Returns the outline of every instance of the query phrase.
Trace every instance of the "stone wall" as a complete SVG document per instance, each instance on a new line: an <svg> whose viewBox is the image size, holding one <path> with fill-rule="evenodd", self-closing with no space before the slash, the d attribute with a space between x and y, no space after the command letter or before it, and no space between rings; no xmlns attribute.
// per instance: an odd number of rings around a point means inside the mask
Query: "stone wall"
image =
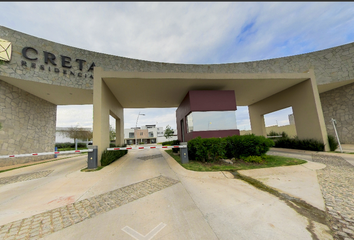
<svg viewBox="0 0 354 240"><path fill-rule="evenodd" d="M341 143L352 144L354 143L354 83L320 94L320 96L324 117L325 122L328 134L335 136L333 125L331 121L331 117L335 119L337 124L336 126L339 137Z"/></svg>
<svg viewBox="0 0 354 240"><path fill-rule="evenodd" d="M27 92L0 80L0 122L2 126L0 133L0 155L23 154L45 152L53 152L55 145L56 110L56 106ZM55 157L52 155L47 155L43 156L26 157L10 158L4 158L0 159L0 166L5 166L41 160Z"/></svg>

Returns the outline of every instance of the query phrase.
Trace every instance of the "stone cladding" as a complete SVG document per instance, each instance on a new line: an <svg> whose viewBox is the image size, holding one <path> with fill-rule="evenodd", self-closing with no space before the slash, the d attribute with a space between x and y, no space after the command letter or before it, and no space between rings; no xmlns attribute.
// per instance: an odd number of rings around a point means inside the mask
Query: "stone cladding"
<svg viewBox="0 0 354 240"><path fill-rule="evenodd" d="M24 154L31 153L50 152L54 151L55 139L56 115L56 106L27 92L0 80L0 122L2 126L0 130L0 155ZM42 156L25 157L11 158L5 158L0 160L0 166L5 166L36 161L55 157L53 155L46 155Z"/></svg>
<svg viewBox="0 0 354 240"><path fill-rule="evenodd" d="M340 87L324 93L320 94L320 96L324 117L325 122L327 130L327 133L336 137L333 125L331 121L333 117L336 121L336 127L341 144L342 143L354 143L354 83L348 85Z"/></svg>
<svg viewBox="0 0 354 240"><path fill-rule="evenodd" d="M45 170L47 171L42 171L30 173L17 175L13 176L6 177L0 178L0 186L2 185L14 183L36 179L48 176L48 175L54 171L55 170Z"/></svg>
<svg viewBox="0 0 354 240"><path fill-rule="evenodd" d="M354 166L347 162L342 157L317 154L312 154L312 161L322 163L326 165L324 169L317 170L317 174L323 197L325 201L326 210L330 218L330 224L333 231L335 240L350 240L354 239L354 198L353 200L354 192Z"/></svg>
<svg viewBox="0 0 354 240"><path fill-rule="evenodd" d="M236 63L214 64L179 64L147 61L127 58L84 50L60 44L35 37L0 26L0 38L12 42L13 46L13 56L11 62L0 65L0 75L4 76L56 85L66 86L84 89L93 89L93 79L89 77L92 72L88 70L93 61L97 67L101 67L106 71L127 71L150 72L193 73L301 73L313 68L315 73L318 85L349 80L354 79L354 43L351 43L319 51L304 54L265 60ZM38 50L37 61L26 60L21 53L24 47L32 47ZM60 60L61 55L70 57L73 75L63 73ZM50 52L56 56L56 67L50 63L45 65L43 51ZM82 71L79 70L79 65L75 59L81 59L85 60ZM28 62L27 67L21 65L22 60ZM31 62L36 63L36 68L31 67ZM39 65L44 65L45 70L40 70ZM59 72L55 74L54 67L58 68ZM81 77L77 76L80 71L83 75ZM49 72L48 67L52 67Z"/></svg>

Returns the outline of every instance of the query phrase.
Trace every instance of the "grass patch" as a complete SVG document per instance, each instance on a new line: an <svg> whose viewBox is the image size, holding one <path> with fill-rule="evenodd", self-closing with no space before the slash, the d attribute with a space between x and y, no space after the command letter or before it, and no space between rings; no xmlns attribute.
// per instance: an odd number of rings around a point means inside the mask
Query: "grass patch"
<svg viewBox="0 0 354 240"><path fill-rule="evenodd" d="M75 148L58 148L59 153L61 151L69 151L76 150ZM88 148L77 148L77 150L83 150L88 150Z"/></svg>
<svg viewBox="0 0 354 240"><path fill-rule="evenodd" d="M230 171L245 170L262 168L266 168L284 166L299 165L307 162L308 161L293 158L278 156L266 155L266 159L261 163L254 163L246 162L241 159L236 160L233 164L229 164L221 161L209 162L204 163L199 161L189 160L189 163L181 164L180 155L174 155L170 149L165 151L180 164L180 165L189 170L196 171Z"/></svg>
<svg viewBox="0 0 354 240"><path fill-rule="evenodd" d="M86 169L88 168L81 169L81 172L93 172L98 171L104 168L104 166L100 166L95 169Z"/></svg>
<svg viewBox="0 0 354 240"><path fill-rule="evenodd" d="M334 151L334 153L338 153L349 154L354 154L354 152L346 152ZM331 150L331 152L332 152L332 151Z"/></svg>

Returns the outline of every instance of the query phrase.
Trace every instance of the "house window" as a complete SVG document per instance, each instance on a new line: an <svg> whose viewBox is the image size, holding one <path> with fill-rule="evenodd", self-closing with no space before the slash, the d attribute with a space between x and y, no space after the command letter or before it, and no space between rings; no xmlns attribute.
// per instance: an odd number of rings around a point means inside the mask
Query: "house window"
<svg viewBox="0 0 354 240"><path fill-rule="evenodd" d="M187 122L186 120L187 126L187 133L192 132L193 130L193 113L190 113L187 117Z"/></svg>

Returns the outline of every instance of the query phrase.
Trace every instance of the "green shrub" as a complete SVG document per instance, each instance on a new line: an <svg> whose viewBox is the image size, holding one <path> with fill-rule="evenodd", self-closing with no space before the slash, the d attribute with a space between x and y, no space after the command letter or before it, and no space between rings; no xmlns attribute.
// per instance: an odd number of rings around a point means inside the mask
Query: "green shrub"
<svg viewBox="0 0 354 240"><path fill-rule="evenodd" d="M245 135L241 136L237 135L224 138L204 138L198 137L189 141L188 142L188 152L189 158L195 160L204 162L213 161L217 160L221 158L238 158L252 156L262 156L274 145L273 141L262 136L257 136L253 135Z"/></svg>
<svg viewBox="0 0 354 240"><path fill-rule="evenodd" d="M263 161L262 157L260 156L249 156L242 159L246 162L255 163L262 163Z"/></svg>
<svg viewBox="0 0 354 240"><path fill-rule="evenodd" d="M330 149L330 151L334 151L338 148L339 144L338 143L334 137L335 136L329 135L328 136L328 141Z"/></svg>
<svg viewBox="0 0 354 240"><path fill-rule="evenodd" d="M171 146L180 145L180 141L178 140L170 140L172 141L168 141L162 142L162 146ZM172 150L174 153L178 153L179 152L179 148L172 148Z"/></svg>
<svg viewBox="0 0 354 240"><path fill-rule="evenodd" d="M204 162L212 162L221 158L225 158L226 149L225 151L226 143L226 139L224 138L204 138L198 137L189 141L187 146L189 151L187 152L191 152L193 159ZM190 157L189 153L188 153L189 157Z"/></svg>
<svg viewBox="0 0 354 240"><path fill-rule="evenodd" d="M281 134L282 138L288 138L288 134L287 133L283 131Z"/></svg>
<svg viewBox="0 0 354 240"><path fill-rule="evenodd" d="M227 144L226 150L226 154L227 158L238 158L250 156L261 156L265 154L265 153L270 150L268 149L274 145L273 141L262 136L256 136L253 134L249 134L251 135L247 135L237 136L237 135L229 137L226 138Z"/></svg>
<svg viewBox="0 0 354 240"><path fill-rule="evenodd" d="M270 136L277 136L282 135L280 133L276 133L276 132L272 130L273 131L268 132L270 133L266 135Z"/></svg>
<svg viewBox="0 0 354 240"><path fill-rule="evenodd" d="M72 143L67 142L65 143L57 143L56 142L55 147L60 148L71 148Z"/></svg>
<svg viewBox="0 0 354 240"><path fill-rule="evenodd" d="M65 142L67 143L56 143L55 145L58 149L61 148L75 148L75 143ZM87 143L78 143L77 146L79 148L85 148L87 147L86 144Z"/></svg>
<svg viewBox="0 0 354 240"><path fill-rule="evenodd" d="M283 137L281 138L280 138L275 141L275 146L273 147L281 148L300 149L304 150L317 151L324 151L324 143L321 142L315 139L303 139L293 138Z"/></svg>
<svg viewBox="0 0 354 240"><path fill-rule="evenodd" d="M226 151L225 146L226 148L226 139L224 138L209 138L206 142L208 153L208 157L211 161L215 161L225 157Z"/></svg>
<svg viewBox="0 0 354 240"><path fill-rule="evenodd" d="M207 150L207 146L205 144L205 140L200 137L198 137L188 141L187 147L188 149L188 155L191 159L204 162L208 160ZM190 153L191 151L191 154L189 154Z"/></svg>
<svg viewBox="0 0 354 240"><path fill-rule="evenodd" d="M117 160L121 157L127 154L128 151L126 150L122 150L110 151L104 150L101 157L101 166L106 166ZM124 145L120 146L111 146L114 147L126 147L125 143Z"/></svg>
<svg viewBox="0 0 354 240"><path fill-rule="evenodd" d="M178 140L170 140L172 141L168 141L162 142L162 146L169 146L176 145L180 145L180 141Z"/></svg>

